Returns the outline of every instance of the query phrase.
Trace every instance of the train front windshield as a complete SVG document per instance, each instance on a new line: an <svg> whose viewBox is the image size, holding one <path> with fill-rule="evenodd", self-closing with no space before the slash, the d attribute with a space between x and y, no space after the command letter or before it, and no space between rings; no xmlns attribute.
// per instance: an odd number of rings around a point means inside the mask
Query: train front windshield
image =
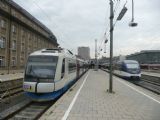
<svg viewBox="0 0 160 120"><path fill-rule="evenodd" d="M128 69L139 69L139 64L135 63L127 63L126 65Z"/></svg>
<svg viewBox="0 0 160 120"><path fill-rule="evenodd" d="M25 81L35 81L34 77L35 78L41 79L48 78L46 79L51 79L53 80L55 75L56 69L58 58L57 56L31 56L28 58L28 62L26 68L25 77Z"/></svg>

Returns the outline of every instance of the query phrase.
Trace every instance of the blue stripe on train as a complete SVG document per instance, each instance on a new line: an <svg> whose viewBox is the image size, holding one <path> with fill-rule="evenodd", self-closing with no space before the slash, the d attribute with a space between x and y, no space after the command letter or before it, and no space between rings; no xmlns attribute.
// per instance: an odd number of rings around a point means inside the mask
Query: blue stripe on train
<svg viewBox="0 0 160 120"><path fill-rule="evenodd" d="M75 83L77 79L75 79L73 80L66 85L62 88L60 90L49 93L44 93L38 94L29 92L25 92L26 95L34 101L46 101L53 100L57 98L61 95L66 91L70 88L69 87Z"/></svg>
<svg viewBox="0 0 160 120"><path fill-rule="evenodd" d="M25 92L26 95L34 101L40 101L38 102L43 101L48 101L53 100L57 98L69 89L81 76L87 72L86 70L85 72L81 74L78 78L76 78L71 81L66 85L62 88L60 90L49 93L45 93L39 94L29 92Z"/></svg>

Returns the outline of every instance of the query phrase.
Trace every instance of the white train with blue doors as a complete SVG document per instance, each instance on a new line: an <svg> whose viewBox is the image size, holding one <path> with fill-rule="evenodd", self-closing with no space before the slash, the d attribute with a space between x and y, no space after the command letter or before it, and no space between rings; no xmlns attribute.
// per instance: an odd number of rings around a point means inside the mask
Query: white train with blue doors
<svg viewBox="0 0 160 120"><path fill-rule="evenodd" d="M76 57L71 51L64 49L58 48L54 48L56 49L45 49L33 52L33 53L29 55L28 60L26 66L23 85L23 91L24 89L26 95L30 97L33 101L47 101L56 99L58 97L66 91L77 79L79 77L87 70L87 66L85 61L81 59L76 58Z"/></svg>
<svg viewBox="0 0 160 120"><path fill-rule="evenodd" d="M141 75L141 71L140 66L138 62L134 60L125 60L117 62L114 66L114 74L115 74L121 77L129 79L128 78L130 79L135 78L136 78L140 79Z"/></svg>

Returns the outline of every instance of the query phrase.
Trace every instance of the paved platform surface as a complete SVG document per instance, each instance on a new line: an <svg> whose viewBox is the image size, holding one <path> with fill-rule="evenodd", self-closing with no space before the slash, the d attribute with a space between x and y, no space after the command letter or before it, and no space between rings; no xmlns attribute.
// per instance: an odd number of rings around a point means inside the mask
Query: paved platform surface
<svg viewBox="0 0 160 120"><path fill-rule="evenodd" d="M138 86L136 86L128 82L116 77L114 77L113 88L115 92L114 94L110 94L105 91L108 87L108 83L109 77L108 73L101 71L102 70L97 71L89 70L89 72L84 75L75 85L56 102L40 119L41 120L96 120L160 120L160 96L153 93Z"/></svg>
<svg viewBox="0 0 160 120"><path fill-rule="evenodd" d="M6 82L7 81L20 79L24 77L24 73L16 73L14 74L10 74L0 75L0 82Z"/></svg>
<svg viewBox="0 0 160 120"><path fill-rule="evenodd" d="M148 72L146 72L142 71L142 74L151 76L160 77L160 73Z"/></svg>

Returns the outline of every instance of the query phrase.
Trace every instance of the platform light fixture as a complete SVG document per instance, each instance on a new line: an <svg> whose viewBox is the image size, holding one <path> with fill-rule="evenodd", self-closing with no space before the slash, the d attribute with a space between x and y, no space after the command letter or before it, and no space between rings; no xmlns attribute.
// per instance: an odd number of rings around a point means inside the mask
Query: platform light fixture
<svg viewBox="0 0 160 120"><path fill-rule="evenodd" d="M113 0L110 0L110 61L109 59L110 63L110 67L109 82L109 89L107 91L110 93L114 93L112 89L113 89L113 34L114 28L113 21L114 17L113 4L114 6ZM134 27L138 25L138 24L134 22L134 4L133 0L132 1L132 19L130 23L129 22L129 26ZM121 20L127 11L127 7L126 9L125 4L119 15L117 19L117 20Z"/></svg>
<svg viewBox="0 0 160 120"><path fill-rule="evenodd" d="M106 39L104 43L106 44L108 41L108 39Z"/></svg>
<svg viewBox="0 0 160 120"><path fill-rule="evenodd" d="M135 22L134 21L134 1L132 0L132 18L130 23L129 24L130 27L135 27L139 24Z"/></svg>
<svg viewBox="0 0 160 120"><path fill-rule="evenodd" d="M106 53L106 42L104 45L104 53Z"/></svg>

